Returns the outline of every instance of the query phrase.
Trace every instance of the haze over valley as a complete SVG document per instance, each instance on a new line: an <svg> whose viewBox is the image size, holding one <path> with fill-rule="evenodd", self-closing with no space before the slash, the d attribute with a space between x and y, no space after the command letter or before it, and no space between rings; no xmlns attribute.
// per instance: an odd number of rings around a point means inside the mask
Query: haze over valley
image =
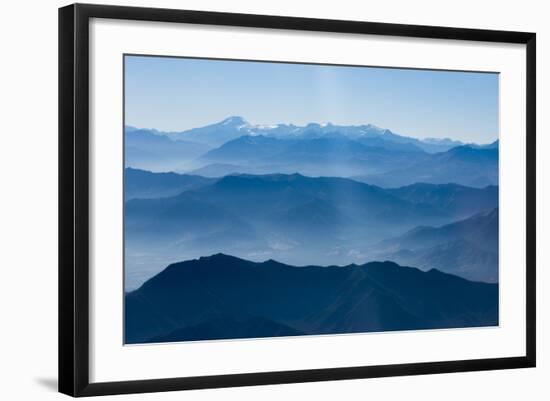
<svg viewBox="0 0 550 401"><path fill-rule="evenodd" d="M218 123L182 132L170 133L126 127L125 132L127 154L125 175L126 289L132 290L171 263L221 252L259 262L271 259L294 265L342 265L379 260L391 260L425 269L436 268L471 279L490 282L498 282L498 246L479 248L470 231L447 238L438 235L438 241L412 245L404 239L421 230L444 230L448 226L484 213L494 213L493 236L498 237L498 141L488 144L466 144L451 140L422 140L406 137L372 125L344 126L312 123L302 127L282 124L274 126L253 126L240 117L230 117ZM477 219L471 229L474 233L480 224Z"/></svg>

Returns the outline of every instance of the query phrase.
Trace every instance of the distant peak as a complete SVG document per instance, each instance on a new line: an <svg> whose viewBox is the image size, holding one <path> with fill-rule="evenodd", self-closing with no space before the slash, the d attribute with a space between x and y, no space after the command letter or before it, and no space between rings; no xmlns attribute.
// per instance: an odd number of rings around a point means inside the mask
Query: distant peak
<svg viewBox="0 0 550 401"><path fill-rule="evenodd" d="M223 120L220 124L225 125L248 125L248 123L243 117L239 116L230 116Z"/></svg>
<svg viewBox="0 0 550 401"><path fill-rule="evenodd" d="M223 253L217 253L210 256L203 256L199 258L202 260L206 260L221 259L225 259L232 258L230 259L235 259L237 258Z"/></svg>
<svg viewBox="0 0 550 401"><path fill-rule="evenodd" d="M385 267L403 267L398 264L392 261L388 260L383 260L385 261L377 262L369 262L372 263L378 263ZM369 264L368 262L367 264Z"/></svg>
<svg viewBox="0 0 550 401"><path fill-rule="evenodd" d="M231 264L237 262L246 262L246 260L230 255L222 253L218 253L208 256L202 256L198 259L200 262L204 262L209 264L213 263L218 264Z"/></svg>

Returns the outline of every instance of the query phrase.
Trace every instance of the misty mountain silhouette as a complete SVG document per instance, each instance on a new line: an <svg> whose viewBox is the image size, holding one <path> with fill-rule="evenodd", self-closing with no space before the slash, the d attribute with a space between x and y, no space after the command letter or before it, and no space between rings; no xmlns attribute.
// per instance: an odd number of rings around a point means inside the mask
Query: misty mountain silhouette
<svg viewBox="0 0 550 401"><path fill-rule="evenodd" d="M148 171L130 168L124 169L125 200L129 200L135 198L143 198L141 199L169 197L177 195L185 191L199 188L214 183L216 179L212 179L196 175L178 174L173 172L161 173L153 173Z"/></svg>
<svg viewBox="0 0 550 401"><path fill-rule="evenodd" d="M173 138L155 130L141 129L134 129L126 127L124 136L125 140L124 147L125 167L131 167L153 171L167 171L185 167L187 161L195 159L209 150L209 146L202 144L189 141L179 141L173 140Z"/></svg>
<svg viewBox="0 0 550 401"><path fill-rule="evenodd" d="M358 265L320 267L316 266L295 267L269 260L261 264L223 254L173 264L125 296L125 343L133 343L232 338L270 337L290 335L351 333L380 331L491 326L498 324L498 285L473 282L435 270L424 272L414 268L400 266L392 262L374 262Z"/></svg>
<svg viewBox="0 0 550 401"><path fill-rule="evenodd" d="M245 232L261 234L267 228L272 232L296 239L315 241L321 236L328 241L340 232L351 228L364 231L395 227L411 227L415 225L430 222L434 223L448 221L450 217L446 212L423 204L407 202L377 187L347 179L324 177L313 178L295 174L291 175L274 174L270 175L236 175L226 176L208 185L171 197L154 199L133 199L128 201L125 208L126 228L130 240L143 235L149 242L164 241L175 236L192 235L218 242L221 235L230 243L235 239L249 238L250 235L228 237L227 232ZM264 236L258 235L259 240Z"/></svg>
<svg viewBox="0 0 550 401"><path fill-rule="evenodd" d="M335 133L317 137L300 136L296 137L278 137L259 135L246 135L227 142L203 155L200 160L210 164L231 164L241 166L238 172L264 173L271 173L278 172L283 173L298 172L309 175L327 175L327 168L333 169L333 175L349 175L365 173L383 172L424 160L430 156L422 150L408 143L403 143L388 141L379 137L370 137L355 139L351 139L340 133Z"/></svg>
<svg viewBox="0 0 550 401"><path fill-rule="evenodd" d="M399 198L410 202L430 205L440 210L444 210L456 217L468 217L479 212L497 207L499 199L499 188L496 186L488 186L484 188L478 188L468 187L456 184L435 184L417 183L412 185L386 190Z"/></svg>
<svg viewBox="0 0 550 401"><path fill-rule="evenodd" d="M498 246L499 218L498 207L456 222L439 227L418 227L396 238L386 240L377 246L382 250L381 255L403 264L410 264L423 269L435 268L473 280L492 282L498 282L499 251Z"/></svg>
<svg viewBox="0 0 550 401"><path fill-rule="evenodd" d="M499 152L498 147L483 147L466 145L453 148L445 152L430 154L424 159L403 167L377 174L355 177L364 182L385 187L397 187L421 182L425 183L438 184L452 183L479 188L498 184L498 172Z"/></svg>
<svg viewBox="0 0 550 401"><path fill-rule="evenodd" d="M218 252L222 252L256 260L271 257L294 265L313 264L344 264L384 258L422 268L434 267L468 278L485 281L497 281L495 273L498 261L492 249L477 253L478 244L466 249L463 242L432 249L429 254L414 254L415 259L404 259L419 249L397 244L374 247L383 239L396 237L418 226L438 226L456 221L488 207L498 206L498 190L494 187L478 189L449 184L441 185L421 184L395 189L384 189L345 178L325 177L306 177L299 174L232 175L214 179L176 174L151 173L127 170L132 179L126 181L134 197L139 191L149 199L129 199L125 205L125 243L128 256L136 256L127 260L130 272L137 272L147 268L149 277L174 260L189 259ZM481 266L480 275L472 276L465 272ZM446 267L443 256L448 254L454 261ZM491 232L487 236L498 241L497 231ZM134 275L126 281L135 289ZM447 268L468 265L467 270ZM165 194L180 192L176 196L161 197ZM464 256L459 256L459 249L465 249ZM436 242L425 249L444 243ZM141 275L138 284L147 276ZM437 239L446 238L436 234ZM462 238L457 236L452 242Z"/></svg>

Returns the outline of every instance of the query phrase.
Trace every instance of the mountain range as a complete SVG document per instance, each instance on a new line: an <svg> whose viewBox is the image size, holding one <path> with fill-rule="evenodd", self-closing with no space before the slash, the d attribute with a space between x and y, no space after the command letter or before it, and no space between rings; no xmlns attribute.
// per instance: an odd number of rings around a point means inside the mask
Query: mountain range
<svg viewBox="0 0 550 401"><path fill-rule="evenodd" d="M179 258L192 258L221 251L254 260L270 257L292 264L323 263L352 263L378 256L377 250L371 247L382 239L397 236L420 225L438 225L447 224L498 205L498 187L488 187L481 189L452 185L416 184L409 187L386 189L343 178L331 177L306 177L298 174L242 175L231 175L215 179L171 173L153 173L126 168L127 201L125 205L125 227L128 270L134 274L144 268L158 272L162 265ZM146 263L146 255L162 255L161 260L158 256ZM143 278L136 281L130 277L128 283L135 287ZM139 264L134 264L133 255L139 255Z"/></svg>
<svg viewBox="0 0 550 401"><path fill-rule="evenodd" d="M171 261L198 257L202 255L223 252L255 260L272 257L292 264L354 262L367 257L362 250L372 243L427 222L435 224L453 220L444 212L425 205L404 201L377 187L342 178L314 178L297 175L274 174L261 176L247 175L226 176L208 185L185 191L175 196L128 200L125 205L125 227L126 263L128 270L127 285L134 289L146 276L138 273L145 271L150 275Z"/></svg>
<svg viewBox="0 0 550 401"><path fill-rule="evenodd" d="M499 141L487 144L467 144L449 139L415 139L370 124L354 126L311 123L300 127L292 124L254 125L235 115L217 123L180 132L167 132L125 126L124 139L125 342L130 344L185 341L492 326L498 324L499 236Z"/></svg>
<svg viewBox="0 0 550 401"><path fill-rule="evenodd" d="M217 147L228 141L244 136L257 136L261 135L270 137L281 138L307 139L318 138L333 135L342 135L351 139L355 139L369 143L377 144L381 147L390 146L401 147L401 150L435 152L444 151L456 146L463 145L463 142L446 139L430 139L422 140L397 134L389 130L370 124L351 126L335 125L331 123L310 123L303 126L299 126L292 124L256 125L251 124L242 117L238 116L231 116L217 123L176 133L166 133L170 136L179 140L193 141L206 144L212 147Z"/></svg>
<svg viewBox="0 0 550 401"><path fill-rule="evenodd" d="M355 178L365 182L386 187L396 187L420 182L437 184L452 183L475 187L484 187L488 185L498 185L499 179L498 169L499 163L499 152L498 147L491 146L487 147L465 145L453 148L445 152L433 154L423 160L416 161L412 164L389 170L382 173L360 176Z"/></svg>
<svg viewBox="0 0 550 401"><path fill-rule="evenodd" d="M149 171L130 168L126 168L124 172L125 187L125 201L136 198L146 199L151 198L157 198L174 196L188 190L196 189L214 182L214 179L204 177L195 175L179 174L173 172L161 173L154 173Z"/></svg>
<svg viewBox="0 0 550 401"><path fill-rule="evenodd" d="M408 186L386 189L386 191L397 197L410 202L425 204L452 214L456 218L465 218L482 211L495 208L498 204L499 196L499 190L498 186L491 185L484 188L474 188L452 183L446 184L437 184L417 183Z"/></svg>
<svg viewBox="0 0 550 401"><path fill-rule="evenodd" d="M499 236L499 218L498 207L474 215L465 219L438 227L421 226L409 231L398 237L385 240L375 246L379 253L378 257L387 258L401 264L411 265L425 270L434 268L472 280L490 282L498 282L499 252L498 242Z"/></svg>
<svg viewBox="0 0 550 401"><path fill-rule="evenodd" d="M131 167L158 172L167 171L172 171L188 168L188 163L208 151L210 147L200 143L189 141L179 140L175 140L171 137L154 130L138 129L131 127L125 127L124 142L125 156L125 167Z"/></svg>
<svg viewBox="0 0 550 401"><path fill-rule="evenodd" d="M205 165L212 164L230 164L237 167L237 172L242 173L263 174L276 172L288 174L298 172L305 175L316 176L351 176L360 174L385 172L400 165L406 165L426 159L430 155L422 150L411 151L402 149L400 145L383 147L371 146L341 135L329 135L321 137L305 138L280 138L261 135L251 136L247 135L230 141L204 154L199 160L203 161Z"/></svg>
<svg viewBox="0 0 550 401"><path fill-rule="evenodd" d="M125 127L126 149L126 166L158 172L175 171L210 177L219 177L233 173L262 174L280 173L287 174L298 173L311 176L327 176L354 177L365 182L385 187L401 186L421 182L440 184L453 182L464 185L479 187L498 184L498 141L488 145L466 144L448 139L420 139L403 136L372 125L345 126L311 123L304 126L281 124L270 126L251 125L240 117L230 117L218 123L185 131L172 133Z"/></svg>
<svg viewBox="0 0 550 401"><path fill-rule="evenodd" d="M224 246L226 251L236 252L238 247L268 251L283 250L298 254L301 247L304 252L328 246L333 248L347 242L349 247L358 240L361 244L369 239L394 234L423 223L441 223L453 219L446 211L420 203L403 200L380 188L348 179L324 177L314 178L298 175L271 174L267 175L230 175L194 189L187 190L175 196L146 199L130 199L125 206L125 224L128 244L130 248L135 242L148 247L178 242L179 246L186 244L190 248L200 249ZM305 260L293 259L296 263Z"/></svg>
<svg viewBox="0 0 550 401"><path fill-rule="evenodd" d="M498 324L498 286L494 284L472 282L434 269L424 272L415 268L400 266L392 262L373 262L360 265L295 267L270 260L258 263L222 254L215 255L173 264L144 283L140 288L125 295L125 340L126 344L171 341L183 341L327 334L444 328L493 326Z"/></svg>
<svg viewBox="0 0 550 401"><path fill-rule="evenodd" d="M215 175L212 169L214 165L219 176L235 173L264 174L276 172L287 174L298 172L304 175L351 177L364 182L384 187L394 187L423 182L437 184L455 183L469 186L480 187L498 184L498 148L473 147L468 145L459 146L440 153L428 153L421 151L407 151L390 147L373 147L340 135L303 139L282 139L260 135L258 136L242 136L208 152L199 158L203 165L200 169L191 171L195 174Z"/></svg>

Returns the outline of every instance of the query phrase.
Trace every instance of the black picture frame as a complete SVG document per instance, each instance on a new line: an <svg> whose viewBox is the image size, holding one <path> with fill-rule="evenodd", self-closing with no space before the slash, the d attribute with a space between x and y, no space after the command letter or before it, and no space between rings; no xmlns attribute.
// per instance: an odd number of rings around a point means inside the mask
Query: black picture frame
<svg viewBox="0 0 550 401"><path fill-rule="evenodd" d="M73 4L59 9L59 391L72 396L88 396L242 386L397 376L534 367L536 363L536 259L535 249L536 239L535 161L536 99L536 37L534 33L424 26L242 14L99 5ZM526 285L526 355L517 357L387 365L254 373L95 383L89 382L89 248L89 129L89 90L88 66L89 56L89 22L91 18L169 22L228 26L395 36L526 44L526 148L527 152Z"/></svg>

